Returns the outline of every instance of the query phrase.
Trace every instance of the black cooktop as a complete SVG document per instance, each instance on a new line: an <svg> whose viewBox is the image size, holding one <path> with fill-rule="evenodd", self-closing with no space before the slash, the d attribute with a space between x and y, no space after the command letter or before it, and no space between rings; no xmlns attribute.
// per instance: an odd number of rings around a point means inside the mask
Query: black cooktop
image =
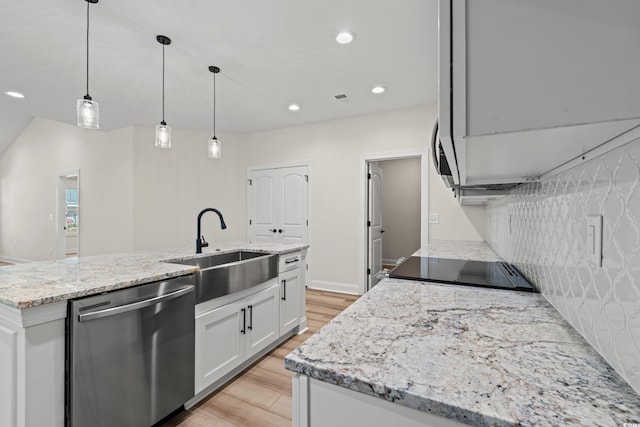
<svg viewBox="0 0 640 427"><path fill-rule="evenodd" d="M391 271L389 277L393 278L456 284L491 288L535 292L530 283L520 274L516 268L505 262L491 262L429 257L411 257Z"/></svg>

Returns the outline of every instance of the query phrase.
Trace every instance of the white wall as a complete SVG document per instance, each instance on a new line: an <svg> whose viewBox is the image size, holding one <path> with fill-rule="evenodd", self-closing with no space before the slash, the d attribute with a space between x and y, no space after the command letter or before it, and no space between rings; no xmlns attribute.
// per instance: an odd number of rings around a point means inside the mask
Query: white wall
<svg viewBox="0 0 640 427"><path fill-rule="evenodd" d="M446 187L442 179L437 173L434 167L430 164L429 171L429 178L430 182L429 191L429 205L430 213L439 214L439 224L429 224L429 240L465 240L480 241L485 239L485 229L486 225L485 214L486 209L484 205L473 205L461 206L458 201L453 195L452 190Z"/></svg>
<svg viewBox="0 0 640 427"><path fill-rule="evenodd" d="M209 132L173 129L171 150L159 149L154 146L154 128L135 127L133 139L134 165L133 179L134 207L134 249L193 246L194 252L197 227L197 215L203 209L209 207L217 208L224 216L228 228L221 231L218 217L213 213L207 213L202 218L202 233L208 242L246 240L246 177L245 142L237 135L218 134L222 144L222 160L207 159L207 142L211 136Z"/></svg>
<svg viewBox="0 0 640 427"><path fill-rule="evenodd" d="M84 255L160 247L195 246L197 212L206 207L215 207L223 212L229 229L221 231L215 215L207 214L203 219L203 233L209 242L246 240L246 171L248 166L307 160L311 162L310 200L312 277L318 286L357 292L363 268L358 259L360 248L360 163L364 155L426 150L436 113L435 105L246 135L230 134L217 135L223 140L223 160L215 161L206 158L206 142L210 136L208 132L174 129L172 149L164 151L153 146L153 127L132 127L108 133L84 130L71 125L35 119L0 159L0 257L40 260L53 258L48 248L55 248L55 222L49 221L49 213L55 213L56 176L61 171L80 168L81 228L80 252ZM429 209L440 214L441 223L429 229L430 238L481 239L476 222L484 222L484 208L463 211L430 166Z"/></svg>
<svg viewBox="0 0 640 427"><path fill-rule="evenodd" d="M377 163L383 171L382 229L386 231L383 235L383 260L393 263L400 257L407 257L420 248L421 208L421 162L420 157L413 158L381 161Z"/></svg>
<svg viewBox="0 0 640 427"><path fill-rule="evenodd" d="M253 166L272 163L311 160L310 203L311 220L310 233L312 276L312 285L321 288L358 292L363 268L359 263L360 237L360 198L360 162L363 155L407 151L426 150L436 115L436 106L434 105L284 129L246 135L248 164ZM453 239L482 240L480 235L452 196L448 194L441 179L432 173L429 184L429 192L437 197L429 200L430 207L447 219L435 235L442 239L448 231ZM472 213L482 216L484 208L480 208Z"/></svg>
<svg viewBox="0 0 640 427"><path fill-rule="evenodd" d="M132 200L131 193L132 171L132 152L128 129L107 133L90 131L73 126L43 119L34 119L0 159L0 256L21 260L45 260L54 258L57 247L56 233L57 215L56 198L59 173L73 169L80 169L80 213L81 217L80 246L83 255L132 250Z"/></svg>

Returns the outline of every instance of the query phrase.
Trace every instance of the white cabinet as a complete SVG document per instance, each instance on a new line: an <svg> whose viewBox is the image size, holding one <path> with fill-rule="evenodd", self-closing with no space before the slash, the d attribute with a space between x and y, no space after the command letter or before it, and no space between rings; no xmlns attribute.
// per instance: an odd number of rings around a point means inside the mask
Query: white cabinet
<svg viewBox="0 0 640 427"><path fill-rule="evenodd" d="M279 267L280 297L280 323L279 328L281 336L299 326L298 334L306 328L306 322L304 294L305 252L297 252L280 256Z"/></svg>
<svg viewBox="0 0 640 427"><path fill-rule="evenodd" d="M399 426L406 427L463 427L468 426L452 419L445 418L405 406L332 384L323 382L297 373L292 379L292 427L317 427L321 426L342 427L360 426L375 427Z"/></svg>
<svg viewBox="0 0 640 427"><path fill-rule="evenodd" d="M275 282L268 287L253 294L197 315L195 321L196 334L195 365L195 390L196 394L223 377L251 357L265 348L279 337L279 285Z"/></svg>
<svg viewBox="0 0 640 427"><path fill-rule="evenodd" d="M279 286L275 285L265 290L260 292L246 299L246 337L245 358L249 358L265 348L279 337Z"/></svg>
<svg viewBox="0 0 640 427"><path fill-rule="evenodd" d="M439 135L456 185L467 186L524 182L537 179L570 161L575 164L588 160L601 145L615 138L627 138L625 133L640 125L640 86L636 83L640 70L640 33L636 18L640 15L640 1L609 2L598 0L531 1L527 0L439 0ZM613 148L621 142L616 140L606 146Z"/></svg>
<svg viewBox="0 0 640 427"><path fill-rule="evenodd" d="M302 283L300 275L300 268L281 273L280 276L280 332L283 333L287 332L298 326L300 318L300 294L302 291Z"/></svg>
<svg viewBox="0 0 640 427"><path fill-rule="evenodd" d="M0 378L4 378L0 383L0 402L3 402L0 408L4 409L0 413L0 425L4 425L8 426L17 425L16 414L16 406L17 386L16 382L17 362L17 346L18 330L10 325L3 326L0 320Z"/></svg>
<svg viewBox="0 0 640 427"><path fill-rule="evenodd" d="M65 363L65 329L66 301L22 309L16 309L0 303L0 426L25 427L64 427Z"/></svg>

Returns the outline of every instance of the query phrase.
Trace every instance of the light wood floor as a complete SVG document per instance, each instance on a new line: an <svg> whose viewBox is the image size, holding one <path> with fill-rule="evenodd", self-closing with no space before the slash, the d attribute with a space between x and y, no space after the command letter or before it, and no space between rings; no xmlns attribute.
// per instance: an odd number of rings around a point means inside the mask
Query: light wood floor
<svg viewBox="0 0 640 427"><path fill-rule="evenodd" d="M274 350L249 368L241 375L195 407L180 413L161 425L163 427L240 426L238 427L266 426L282 427L291 426L291 378L294 374L284 369L284 357L356 300L359 296L306 289L306 296L308 331L301 335L293 337Z"/></svg>
<svg viewBox="0 0 640 427"><path fill-rule="evenodd" d="M0 266L5 266L14 265L11 263L0 261Z"/></svg>

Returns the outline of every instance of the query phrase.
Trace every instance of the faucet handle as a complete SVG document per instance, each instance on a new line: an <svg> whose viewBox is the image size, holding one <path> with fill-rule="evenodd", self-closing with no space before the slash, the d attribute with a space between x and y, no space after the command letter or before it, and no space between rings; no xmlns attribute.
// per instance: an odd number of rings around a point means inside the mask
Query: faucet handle
<svg viewBox="0 0 640 427"><path fill-rule="evenodd" d="M209 244L205 239L203 235L201 237L201 247L208 247Z"/></svg>

